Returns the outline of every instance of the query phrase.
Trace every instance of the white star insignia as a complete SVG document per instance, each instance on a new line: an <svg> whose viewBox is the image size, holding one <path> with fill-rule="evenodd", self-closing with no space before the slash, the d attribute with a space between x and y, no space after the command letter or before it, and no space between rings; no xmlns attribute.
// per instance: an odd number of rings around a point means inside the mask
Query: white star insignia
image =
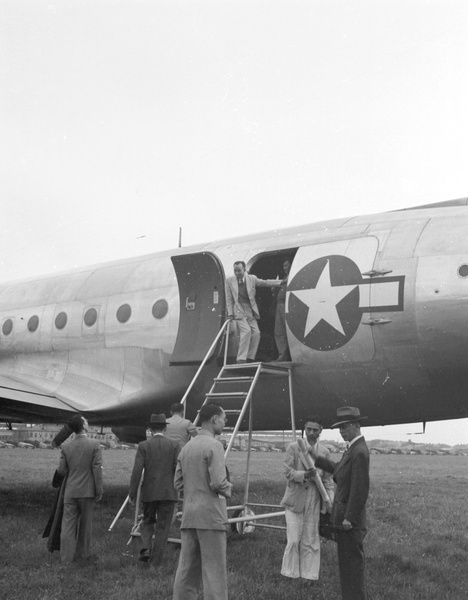
<svg viewBox="0 0 468 600"><path fill-rule="evenodd" d="M359 289L359 285L332 286L330 276L330 265L328 260L320 276L315 288L304 290L297 290L289 292L293 294L305 304L308 308L308 314L304 331L304 339L322 319L344 336L345 334L336 306L339 302L357 287Z"/></svg>

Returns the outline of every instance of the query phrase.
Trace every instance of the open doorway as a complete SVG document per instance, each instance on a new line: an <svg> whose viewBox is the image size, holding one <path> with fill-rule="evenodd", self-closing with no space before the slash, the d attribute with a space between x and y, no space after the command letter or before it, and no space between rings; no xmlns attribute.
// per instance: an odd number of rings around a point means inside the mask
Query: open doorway
<svg viewBox="0 0 468 600"><path fill-rule="evenodd" d="M225 291L224 287L225 277L223 268L217 256L209 252L200 252L188 254L171 256L178 282L180 307L179 327L175 347L171 358L170 365L197 365L201 363L222 326L225 319ZM214 350L212 356L216 356L219 352L219 348Z"/></svg>
<svg viewBox="0 0 468 600"><path fill-rule="evenodd" d="M260 314L260 320L258 323L261 334L261 338L256 358L257 361L268 362L278 358L278 350L275 341L274 330L278 288L257 287L256 292L256 299ZM285 273L283 267L283 263L288 259L291 265L298 249L294 248L262 254L254 258L247 267L248 272L262 279L268 279L285 278Z"/></svg>

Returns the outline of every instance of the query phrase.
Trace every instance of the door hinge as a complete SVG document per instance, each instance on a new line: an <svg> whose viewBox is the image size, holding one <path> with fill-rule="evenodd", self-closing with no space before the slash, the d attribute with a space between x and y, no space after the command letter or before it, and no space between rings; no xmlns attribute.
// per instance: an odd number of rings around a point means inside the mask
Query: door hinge
<svg viewBox="0 0 468 600"><path fill-rule="evenodd" d="M392 270L390 269L382 269L380 270L372 270L362 273L362 276L376 277L385 275L392 272Z"/></svg>
<svg viewBox="0 0 468 600"><path fill-rule="evenodd" d="M372 325L370 326L377 325L381 325L385 324L390 323L393 321L389 319L369 319L368 321L365 321L361 324Z"/></svg>

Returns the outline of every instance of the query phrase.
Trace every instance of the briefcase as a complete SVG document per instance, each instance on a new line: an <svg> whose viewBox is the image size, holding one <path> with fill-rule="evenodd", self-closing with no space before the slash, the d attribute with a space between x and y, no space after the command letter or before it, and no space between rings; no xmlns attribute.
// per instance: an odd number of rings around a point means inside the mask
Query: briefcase
<svg viewBox="0 0 468 600"><path fill-rule="evenodd" d="M336 531L331 521L331 517L330 513L320 513L319 528L319 535L325 539L337 542L336 541Z"/></svg>

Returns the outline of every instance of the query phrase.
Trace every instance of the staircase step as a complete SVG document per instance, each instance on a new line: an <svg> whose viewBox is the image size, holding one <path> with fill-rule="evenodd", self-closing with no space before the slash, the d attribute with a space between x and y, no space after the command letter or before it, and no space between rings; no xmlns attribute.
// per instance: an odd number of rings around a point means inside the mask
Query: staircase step
<svg viewBox="0 0 468 600"><path fill-rule="evenodd" d="M225 393L218 392L220 393L214 392L210 392L206 394L207 399L208 397L212 398L215 397L219 398L221 397L228 398L226 397L235 398L244 398L247 396L248 392L223 392Z"/></svg>
<svg viewBox="0 0 468 600"><path fill-rule="evenodd" d="M224 366L224 370L230 370L249 369L253 369L251 368L257 369L262 363L257 362L259 363L246 363L238 364L226 365Z"/></svg>
<svg viewBox="0 0 468 600"><path fill-rule="evenodd" d="M253 381L254 378L249 376L243 376L237 377L231 376L233 377L220 377L214 378L214 381L217 382L227 383L228 382L246 382Z"/></svg>

